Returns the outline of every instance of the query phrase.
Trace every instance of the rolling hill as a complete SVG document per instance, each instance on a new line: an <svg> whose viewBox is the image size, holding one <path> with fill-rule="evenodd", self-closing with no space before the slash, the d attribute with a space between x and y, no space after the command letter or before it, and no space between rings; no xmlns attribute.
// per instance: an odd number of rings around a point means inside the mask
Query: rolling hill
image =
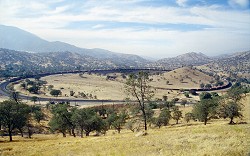
<svg viewBox="0 0 250 156"><path fill-rule="evenodd" d="M184 68L180 68L170 71L171 72L166 72L162 75L155 76L153 81L151 83L152 86L161 87L159 88L178 89L199 89L201 83L206 84L210 84L211 81L214 81L214 78L196 69L188 67L182 67Z"/></svg>

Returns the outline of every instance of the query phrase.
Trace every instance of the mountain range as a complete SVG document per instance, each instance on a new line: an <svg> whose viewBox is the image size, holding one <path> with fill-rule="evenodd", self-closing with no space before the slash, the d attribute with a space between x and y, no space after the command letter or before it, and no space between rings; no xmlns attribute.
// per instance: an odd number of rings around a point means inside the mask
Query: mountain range
<svg viewBox="0 0 250 156"><path fill-rule="evenodd" d="M161 59L157 61L151 61L139 56L135 55L118 53L96 48L92 49L80 48L70 44L58 41L52 42L47 41L33 34L16 27L0 25L0 71L10 71L10 69L15 69L13 74L42 73L40 72L63 71L81 69L99 69L122 68L154 68L175 69L183 66L200 65L211 63L216 63L222 66L229 63L230 64L237 65L243 63L245 68L248 68L250 57L250 51L231 54L232 55L225 55L218 57L209 57L202 53L190 52L174 57Z"/></svg>
<svg viewBox="0 0 250 156"><path fill-rule="evenodd" d="M107 61L111 61L119 66L143 66L148 63L151 61L149 61L136 55L117 53L102 49L97 49L99 48L92 49L80 48L70 44L58 41L52 42L47 41L33 34L23 30L16 27L1 25L0 26L0 48L2 48L20 51L33 52L43 53L46 52L64 52L68 51L69 52L78 53L85 56L90 56L94 58Z"/></svg>

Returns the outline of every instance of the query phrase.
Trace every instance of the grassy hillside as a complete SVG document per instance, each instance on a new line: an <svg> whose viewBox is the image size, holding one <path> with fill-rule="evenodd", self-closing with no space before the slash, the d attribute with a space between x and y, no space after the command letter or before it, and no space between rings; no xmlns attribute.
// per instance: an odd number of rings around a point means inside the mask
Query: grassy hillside
<svg viewBox="0 0 250 156"><path fill-rule="evenodd" d="M78 138L68 137L64 138L60 135L34 135L32 139L21 138L17 136L13 139L17 141L11 142L11 143L7 141L8 137L0 138L0 155L44 155L48 156L53 155L94 155L163 155L189 155L196 156L207 155L235 156L248 155L250 151L250 113L250 94L243 100L244 106L244 117L242 120L238 119L238 123L243 122L248 122L248 124L244 124L228 125L228 120L211 120L206 126L199 122L193 122L186 124L183 120L182 124L166 126L160 129L156 128L149 128L148 135L136 137L136 133L126 130L122 130L120 134L112 130L108 131L107 136L98 136L100 137L93 136L82 138L76 137Z"/></svg>
<svg viewBox="0 0 250 156"><path fill-rule="evenodd" d="M110 132L105 136L96 137L92 136L87 138L75 138L71 137L63 138L61 136L51 135L37 135L32 139L22 139L18 137L13 138L18 141L12 143L6 142L0 142L1 146L0 151L1 155L80 155L200 155L229 155L233 156L238 155L247 155L250 151L250 145L249 124L235 125L227 125L226 122L221 122L217 123L212 123L206 126L199 124L190 126L170 127L166 127L159 129L152 129L148 131L149 135L145 136L136 137L134 133L128 131L124 131L120 134L114 134Z"/></svg>

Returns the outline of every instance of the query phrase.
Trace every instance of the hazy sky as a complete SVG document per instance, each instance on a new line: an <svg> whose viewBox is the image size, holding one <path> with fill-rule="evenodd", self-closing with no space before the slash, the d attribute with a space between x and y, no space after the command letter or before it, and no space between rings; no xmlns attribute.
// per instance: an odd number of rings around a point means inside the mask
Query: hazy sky
<svg viewBox="0 0 250 156"><path fill-rule="evenodd" d="M135 54L160 58L174 56L188 52L202 52L210 56L215 55L240 51L250 50L250 0L66 0L0 0L0 24L18 27L35 34L49 41L61 41L85 48L101 48L117 52Z"/></svg>

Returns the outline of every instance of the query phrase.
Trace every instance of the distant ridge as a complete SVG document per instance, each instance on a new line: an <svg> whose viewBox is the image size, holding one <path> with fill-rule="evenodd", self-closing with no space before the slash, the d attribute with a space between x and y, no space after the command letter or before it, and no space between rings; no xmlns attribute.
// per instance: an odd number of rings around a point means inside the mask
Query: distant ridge
<svg viewBox="0 0 250 156"><path fill-rule="evenodd" d="M202 53L191 52L180 55L176 56L177 57L167 58L161 59L157 61L157 64L160 65L170 68L176 68L185 66L196 65L200 65L208 63L212 61L213 61L213 59L209 57Z"/></svg>
<svg viewBox="0 0 250 156"><path fill-rule="evenodd" d="M93 58L100 59L110 61L112 61L119 66L121 65L124 66L146 66L144 65L148 63L151 62L139 56L130 54L125 54L113 52L106 50L100 49L94 48L96 49L90 49L80 48L70 44L58 41L52 42L47 41L33 34L23 30L16 27L0 25L0 48L4 48L9 49L20 51L37 52L63 52L67 51L82 54L80 55L95 57Z"/></svg>
<svg viewBox="0 0 250 156"><path fill-rule="evenodd" d="M84 70L95 69L100 69L113 68L117 66L110 62L106 61L102 61L89 56L84 56L80 54L71 52L60 52L38 53L31 53L19 51L4 49L0 48L0 76L10 76L33 75L43 73L52 73L62 71Z"/></svg>

